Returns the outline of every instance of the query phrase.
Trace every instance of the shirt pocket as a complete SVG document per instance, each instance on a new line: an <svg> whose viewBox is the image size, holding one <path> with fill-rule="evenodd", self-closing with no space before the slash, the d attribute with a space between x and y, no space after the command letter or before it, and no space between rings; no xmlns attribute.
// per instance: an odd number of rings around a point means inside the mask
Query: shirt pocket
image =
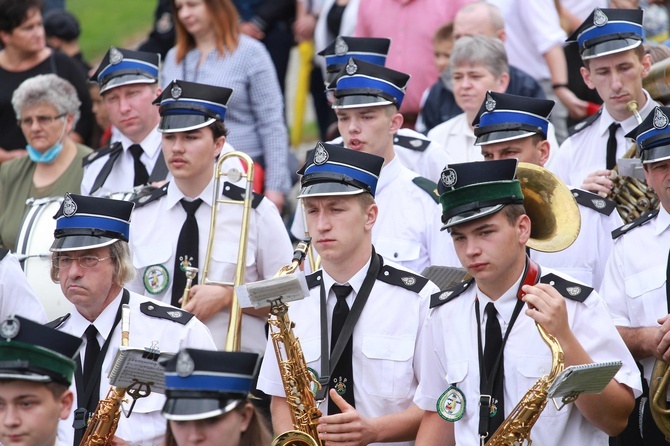
<svg viewBox="0 0 670 446"><path fill-rule="evenodd" d="M210 267L208 277L212 280L232 283L235 277L239 245L236 243L216 241L212 248L212 258L210 262ZM252 267L255 263L254 251L247 249L245 258L246 268ZM201 263L204 267L204 258Z"/></svg>
<svg viewBox="0 0 670 446"><path fill-rule="evenodd" d="M386 398L400 398L407 397L413 389L413 381L414 377L412 364L415 342L415 338L380 335L364 335L361 347L364 361L362 373L362 391L371 395Z"/></svg>
<svg viewBox="0 0 670 446"><path fill-rule="evenodd" d="M518 390L517 394L523 398L542 376L546 375L551 371L552 359L550 356L523 356L518 358L517 371L518 371L517 378ZM554 403L547 398L547 403L541 415L543 417L553 417L566 416L570 411L566 408L560 411L557 411ZM513 402L506 402L506 404L517 404L514 400Z"/></svg>
<svg viewBox="0 0 670 446"><path fill-rule="evenodd" d="M132 258L133 264L136 269L140 270L152 265L167 264L172 256L173 248L172 244L167 243L156 245L147 245L134 247Z"/></svg>
<svg viewBox="0 0 670 446"><path fill-rule="evenodd" d="M172 263L174 262L172 255L173 246L167 242L166 244L137 246L133 248L132 257L133 264L144 287L144 291L152 295L158 295L172 288L173 279L169 272L173 267ZM184 274L181 270L179 273Z"/></svg>
<svg viewBox="0 0 670 446"><path fill-rule="evenodd" d="M650 321L656 322L659 314L659 303L662 302L662 308L665 308L665 288L666 276L665 265L659 265L659 266L645 270L626 278L624 284L626 295L630 297L629 302L629 318L632 324L636 325L641 324L648 325ZM638 321L634 318L640 318Z"/></svg>
<svg viewBox="0 0 670 446"><path fill-rule="evenodd" d="M479 393L477 389L476 383L470 382L473 379L468 380L468 370L469 364L468 360L449 361L446 366L447 370L446 379L448 386L453 386L462 392L465 403L465 408L462 420L468 419L474 414L478 413L479 407L478 397Z"/></svg>
<svg viewBox="0 0 670 446"><path fill-rule="evenodd" d="M320 338L309 338L305 339L299 338L299 341L305 360L309 367L316 370L320 368L320 364L317 364L321 357L321 347ZM315 366L319 367L315 369Z"/></svg>
<svg viewBox="0 0 670 446"><path fill-rule="evenodd" d="M417 260L419 258L421 246L414 241L405 240L401 239L384 237L379 237L374 244L376 251L385 258L386 258L394 262L408 262Z"/></svg>

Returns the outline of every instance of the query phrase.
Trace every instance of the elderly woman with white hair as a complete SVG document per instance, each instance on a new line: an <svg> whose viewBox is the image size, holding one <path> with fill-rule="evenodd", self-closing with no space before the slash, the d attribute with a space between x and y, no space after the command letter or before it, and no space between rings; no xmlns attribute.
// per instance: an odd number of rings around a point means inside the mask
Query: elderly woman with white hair
<svg viewBox="0 0 670 446"><path fill-rule="evenodd" d="M17 122L26 139L28 156L0 164L0 245L15 252L15 246L23 217L28 207L25 202L30 198L40 198L56 196L63 196L66 192L79 193L83 174L82 159L91 152L91 148L75 143L69 136L78 119L80 103L75 88L67 81L53 74L47 74L33 77L23 82L13 94L12 103L17 118Z"/></svg>

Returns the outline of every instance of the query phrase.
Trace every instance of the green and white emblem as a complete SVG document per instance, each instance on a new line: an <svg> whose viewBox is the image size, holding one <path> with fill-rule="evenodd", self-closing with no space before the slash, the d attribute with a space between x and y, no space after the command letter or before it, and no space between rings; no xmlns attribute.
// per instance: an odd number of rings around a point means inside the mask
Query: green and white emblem
<svg viewBox="0 0 670 446"><path fill-rule="evenodd" d="M466 405L466 401L463 392L459 389L452 385L441 395L436 404L437 413L445 420L451 422L455 422L461 419L465 413Z"/></svg>
<svg viewBox="0 0 670 446"><path fill-rule="evenodd" d="M148 266L145 270L143 276L143 281L145 288L150 294L155 295L161 293L167 288L169 281L169 275L167 269L161 264Z"/></svg>

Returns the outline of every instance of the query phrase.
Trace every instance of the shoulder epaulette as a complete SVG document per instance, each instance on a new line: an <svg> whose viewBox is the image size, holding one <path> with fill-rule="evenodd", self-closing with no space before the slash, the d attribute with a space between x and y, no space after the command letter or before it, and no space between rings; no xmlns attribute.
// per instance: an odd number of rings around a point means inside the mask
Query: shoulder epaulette
<svg viewBox="0 0 670 446"><path fill-rule="evenodd" d="M413 177L412 182L422 189L439 205L439 195L437 191L437 184L429 179L419 176L418 176L414 178Z"/></svg>
<svg viewBox="0 0 670 446"><path fill-rule="evenodd" d="M185 325L195 316L191 313L174 307L158 305L152 302L144 302L139 306L142 313L150 317L154 317L162 319L165 319Z"/></svg>
<svg viewBox="0 0 670 446"><path fill-rule="evenodd" d="M432 141L424 139L413 137L400 135L396 134L394 137L394 144L411 150L421 152L425 151L428 147Z"/></svg>
<svg viewBox="0 0 670 446"><path fill-rule="evenodd" d="M474 278L470 278L469 280L461 282L454 286L445 290L440 291L431 295L430 302L430 308L436 307L446 303L452 300L460 295L468 289L474 282Z"/></svg>
<svg viewBox="0 0 670 446"><path fill-rule="evenodd" d="M320 285L322 282L322 270L318 270L306 276L306 281L309 289L315 288L315 287Z"/></svg>
<svg viewBox="0 0 670 446"><path fill-rule="evenodd" d="M96 150L85 156L82 160L82 167L87 165L101 157L114 153L123 149L121 142L116 142Z"/></svg>
<svg viewBox="0 0 670 446"><path fill-rule="evenodd" d="M590 295L594 288L567 280L555 274L551 273L542 277L540 281L542 283L548 284L552 286L564 297L571 300L582 302Z"/></svg>
<svg viewBox="0 0 670 446"><path fill-rule="evenodd" d="M60 327L70 316L71 314L69 313L65 315L51 321L43 325L49 328L56 329Z"/></svg>
<svg viewBox="0 0 670 446"><path fill-rule="evenodd" d="M396 268L389 265L383 265L380 270L377 279L391 285L398 286L407 289L416 293L420 292L428 282L428 279L418 274Z"/></svg>
<svg viewBox="0 0 670 446"><path fill-rule="evenodd" d="M615 239L624 234L637 227L641 226L654 218L658 215L659 210L654 210L648 212L636 219L612 231L612 238Z"/></svg>
<svg viewBox="0 0 670 446"><path fill-rule="evenodd" d="M605 215L610 215L616 208L616 203L612 201L590 192L574 188L571 191L578 204L594 210Z"/></svg>
<svg viewBox="0 0 670 446"><path fill-rule="evenodd" d="M242 201L244 199L245 189L228 182L224 182L223 190L222 195L232 200ZM264 195L260 194L252 193L252 208L256 209L257 207L263 199Z"/></svg>
<svg viewBox="0 0 670 446"><path fill-rule="evenodd" d="M0 248L0 262L9 252L9 250L7 249L2 248L1 250Z"/></svg>
<svg viewBox="0 0 670 446"><path fill-rule="evenodd" d="M600 116L602 112L602 106L597 112L576 124L568 129L569 137L580 132L594 123Z"/></svg>
<svg viewBox="0 0 670 446"><path fill-rule="evenodd" d="M137 197L133 198L132 202L135 203L136 207L137 208L141 207L159 199L162 197L167 195L168 187L169 183L167 183L160 188L156 188L150 192L141 195Z"/></svg>

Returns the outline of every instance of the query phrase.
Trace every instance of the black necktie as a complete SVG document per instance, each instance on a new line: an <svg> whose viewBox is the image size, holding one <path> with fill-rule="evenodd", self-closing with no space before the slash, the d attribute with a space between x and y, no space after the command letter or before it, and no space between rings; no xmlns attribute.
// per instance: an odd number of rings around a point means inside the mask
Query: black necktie
<svg viewBox="0 0 670 446"><path fill-rule="evenodd" d="M134 144L129 147L129 151L130 151L134 159L134 186L144 185L148 183L149 175L145 166L140 160L141 155L143 154L143 150L141 146L137 144Z"/></svg>
<svg viewBox="0 0 670 446"><path fill-rule="evenodd" d="M489 429L489 438L494 433L504 420L504 392L503 388L504 374L504 370L503 357L501 356L500 363L495 377L491 377L491 372L495 365L496 360L502 349L502 334L496 311L494 304L491 302L486 305L485 311L487 318L485 336L484 365L484 369L487 379L495 379L492 389L492 395L491 415Z"/></svg>
<svg viewBox="0 0 670 446"><path fill-rule="evenodd" d="M331 372L331 380L330 387L335 389L349 404L355 407L353 371L352 361L353 339L353 335L348 341L339 360ZM344 325L350 310L345 298L352 292L352 286L333 285L332 289L338 299L333 311L331 335L331 352L332 352ZM328 408L328 414L342 413L338 406L329 399Z"/></svg>
<svg viewBox="0 0 670 446"><path fill-rule="evenodd" d="M186 276L183 267L187 266L198 267L198 254L199 242L198 225L195 213L203 201L199 199L190 202L183 199L180 202L187 215L179 235L175 257L175 261L173 273L173 280L171 304L176 307L180 307L179 300L183 294L184 289L186 285ZM198 277L197 274L192 283L197 284Z"/></svg>
<svg viewBox="0 0 670 446"><path fill-rule="evenodd" d="M617 150L617 146L616 133L621 124L614 122L609 126L609 135L607 143L606 169L613 169L617 163L616 154Z"/></svg>
<svg viewBox="0 0 670 446"><path fill-rule="evenodd" d="M97 401L97 395L99 394L99 376L97 377L93 376L93 371L100 352L100 346L97 340L97 335L98 331L92 323L85 331L86 341L86 346L83 370L83 378L84 388L86 388L91 380L97 380L97 391L91 393L96 396L94 399Z"/></svg>

